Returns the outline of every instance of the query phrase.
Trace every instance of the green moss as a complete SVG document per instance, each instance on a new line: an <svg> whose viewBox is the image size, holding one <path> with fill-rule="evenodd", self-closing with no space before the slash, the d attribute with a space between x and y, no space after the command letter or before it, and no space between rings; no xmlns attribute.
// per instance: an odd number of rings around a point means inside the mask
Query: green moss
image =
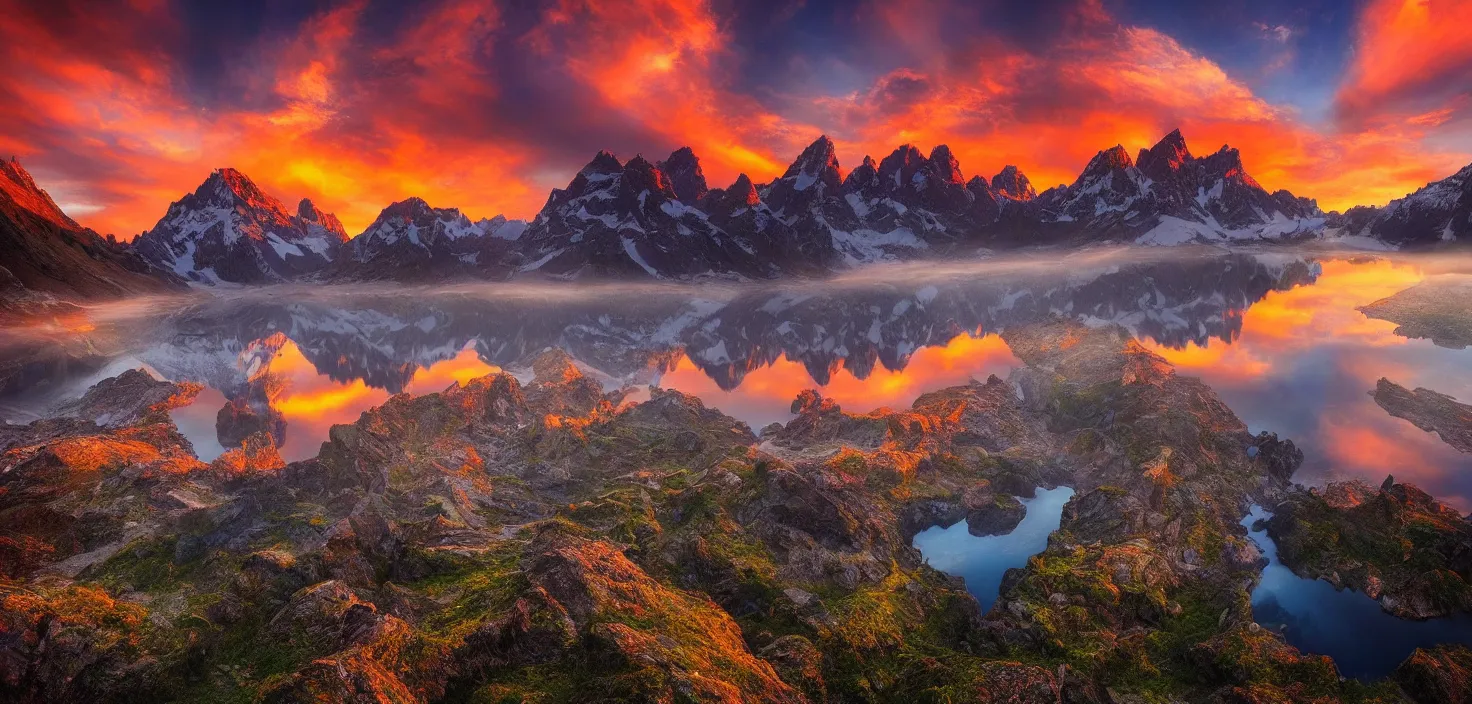
<svg viewBox="0 0 1472 704"><path fill-rule="evenodd" d="M112 591L132 590L151 593L185 591L191 589L191 583L200 578L206 567L222 560L232 559L222 555L205 557L178 564L174 561L177 539L172 536L150 538L141 538L127 545L102 564L88 571L85 576L98 582Z"/></svg>
<svg viewBox="0 0 1472 704"><path fill-rule="evenodd" d="M427 638L435 641L457 643L483 623L510 608L529 585L520 567L520 544L512 540L498 544L495 549L477 556L474 562L463 569L410 583L404 586L447 605L443 608L426 617L421 627Z"/></svg>
<svg viewBox="0 0 1472 704"><path fill-rule="evenodd" d="M1185 540L1187 545L1196 551L1202 563L1208 566L1219 565L1226 546L1226 535L1221 524L1203 510L1196 510L1191 518Z"/></svg>

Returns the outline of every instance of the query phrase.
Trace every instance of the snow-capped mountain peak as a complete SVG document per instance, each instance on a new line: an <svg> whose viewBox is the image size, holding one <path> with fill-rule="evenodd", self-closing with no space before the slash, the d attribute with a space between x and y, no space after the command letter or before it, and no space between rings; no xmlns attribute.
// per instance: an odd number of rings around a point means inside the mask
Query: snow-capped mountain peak
<svg viewBox="0 0 1472 704"><path fill-rule="evenodd" d="M1133 164L1121 146L1098 152L1072 185L1046 193L1041 206L1056 223L1077 223L1090 232L1146 244L1173 244L1189 241L1224 241L1282 237L1308 233L1322 226L1324 217L1313 202L1282 192L1270 194L1245 171L1238 150L1226 146L1203 158L1194 157L1180 131L1175 129L1150 148L1141 150Z"/></svg>
<svg viewBox="0 0 1472 704"><path fill-rule="evenodd" d="M453 258L463 254L468 255L479 249L481 239L487 235L486 226L491 221L473 222L456 208L434 208L420 197L412 197L387 206L364 232L351 241L352 257L355 262L366 263L385 257L405 259Z"/></svg>
<svg viewBox="0 0 1472 704"><path fill-rule="evenodd" d="M831 191L840 186L840 168L834 143L827 135L822 135L804 150L794 162L788 167L780 181L790 181L793 189L799 191L805 191L817 184L821 184Z"/></svg>
<svg viewBox="0 0 1472 704"><path fill-rule="evenodd" d="M1356 207L1343 214L1332 217L1330 223L1338 234L1373 237L1396 246L1440 246L1472 237L1472 163L1447 178L1433 182L1402 198L1394 200L1382 208Z"/></svg>
<svg viewBox="0 0 1472 704"><path fill-rule="evenodd" d="M554 189L546 204L517 243L523 248L519 269L563 276L591 274L643 275L655 278L683 277L722 272L767 275L773 265L760 263L750 233L729 231L712 222L712 215L696 207L699 196L688 202L678 196L674 182L659 166L638 155L622 165L608 152L600 152L564 189ZM701 192L704 181L693 151L679 150L668 161L683 179L679 189L688 193ZM721 193L701 193L706 202L725 201Z"/></svg>
<svg viewBox="0 0 1472 704"><path fill-rule="evenodd" d="M303 217L302 205L294 215L278 199L264 192L246 174L231 168L216 169L196 190L170 206L163 218L135 242L139 252L154 264L189 279L207 283L222 281L253 283L286 280L317 272L330 263L345 238L335 217L317 210L310 202L305 203L310 219Z"/></svg>
<svg viewBox="0 0 1472 704"><path fill-rule="evenodd" d="M486 235L500 239L511 241L519 239L526 229L529 223L519 219L507 219L502 213L491 218L478 221L477 225Z"/></svg>
<svg viewBox="0 0 1472 704"><path fill-rule="evenodd" d="M1081 177L1108 173L1114 169L1127 169L1135 166L1128 153L1120 144L1100 152L1091 160L1082 173Z"/></svg>

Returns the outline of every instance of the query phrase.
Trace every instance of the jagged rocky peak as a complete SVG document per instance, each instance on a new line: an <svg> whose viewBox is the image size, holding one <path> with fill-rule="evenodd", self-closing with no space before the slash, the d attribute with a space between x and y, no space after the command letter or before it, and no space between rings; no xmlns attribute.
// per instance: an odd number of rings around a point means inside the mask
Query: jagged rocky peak
<svg viewBox="0 0 1472 704"><path fill-rule="evenodd" d="M880 162L878 169L879 181L885 188L899 188L910 183L916 173L920 171L925 165L925 158L918 148L911 144L904 144L897 148Z"/></svg>
<svg viewBox="0 0 1472 704"><path fill-rule="evenodd" d="M589 163L580 170L579 174L616 174L622 172L623 166L614 154L606 150L600 150Z"/></svg>
<svg viewBox="0 0 1472 704"><path fill-rule="evenodd" d="M2 173L15 184L28 190L39 190L30 174L23 167L16 156L12 156L9 160L0 161L0 173Z"/></svg>
<svg viewBox="0 0 1472 704"><path fill-rule="evenodd" d="M1084 170L1082 174L1106 173L1115 169L1126 169L1134 166L1134 162L1124 148L1120 144L1111 148L1101 151L1091 160Z"/></svg>
<svg viewBox="0 0 1472 704"><path fill-rule="evenodd" d="M403 200L392 203L382 210L375 222L381 222L393 219L408 219L427 214L434 209L422 198L417 196L412 196Z"/></svg>
<svg viewBox="0 0 1472 704"><path fill-rule="evenodd" d="M1032 200L1037 197L1037 193L1028 179L1016 165L1007 165L996 175L991 179L991 190L996 194L1011 200L1020 201Z"/></svg>
<svg viewBox="0 0 1472 704"><path fill-rule="evenodd" d="M834 144L830 138L824 134L807 147L788 168L782 177L759 189L762 200L771 209L772 213L803 236L815 240L804 245L812 253L832 247L827 234L831 225L845 231L856 225L852 220L852 214L844 214L848 207L837 198L844 184Z"/></svg>
<svg viewBox="0 0 1472 704"><path fill-rule="evenodd" d="M0 159L0 298L22 306L51 299L32 297L37 293L69 299L116 298L139 292L167 290L183 284L168 275L151 271L149 266L132 252L112 245L94 232L69 218L15 158Z"/></svg>
<svg viewBox="0 0 1472 704"><path fill-rule="evenodd" d="M352 241L354 259L360 262L369 261L395 250L404 250L416 256L431 256L458 253L472 242L479 240L486 233L482 223L473 223L456 208L435 208L419 197L410 197L386 206L366 230Z"/></svg>
<svg viewBox="0 0 1472 704"><path fill-rule="evenodd" d="M1135 164L1144 173L1152 178L1164 177L1171 172L1177 171L1193 159L1185 140L1178 128L1165 136L1154 147L1141 150Z"/></svg>
<svg viewBox="0 0 1472 704"><path fill-rule="evenodd" d="M712 214L729 214L740 209L756 207L762 203L759 193L755 185L745 173L741 173L733 183L727 188L710 190L699 200L699 207Z"/></svg>
<svg viewBox="0 0 1472 704"><path fill-rule="evenodd" d="M947 182L958 184L964 183L963 175L958 161L947 145L942 144L934 147L928 159L932 171Z"/></svg>
<svg viewBox="0 0 1472 704"><path fill-rule="evenodd" d="M303 218L301 205L294 214L279 199L263 191L246 175L232 167L214 170L197 189L172 205L158 223L134 242L140 254L157 266L193 280L211 283L222 281L253 283L288 280L318 271L330 263L338 246L345 240L339 222L308 204L308 214L317 219Z"/></svg>
<svg viewBox="0 0 1472 704"><path fill-rule="evenodd" d="M242 205L286 213L285 207L279 200L263 191L245 173L233 168L225 167L214 170L193 194L200 202L219 206Z"/></svg>
<svg viewBox="0 0 1472 704"><path fill-rule="evenodd" d="M509 219L503 214L499 214L489 219L480 219L476 224L485 234L505 240L518 240L528 227L528 223L524 220L518 219Z"/></svg>
<svg viewBox="0 0 1472 704"><path fill-rule="evenodd" d="M861 165L849 172L843 181L842 186L845 193L865 191L878 182L878 164L871 156L866 155Z"/></svg>
<svg viewBox="0 0 1472 704"><path fill-rule="evenodd" d="M375 225L388 223L398 225L413 224L420 228L438 227L444 229L447 237L456 238L481 235L479 223L474 223L457 208L436 208L420 197L414 196L392 204L385 208L375 221ZM370 225L369 232L375 228Z"/></svg>
<svg viewBox="0 0 1472 704"><path fill-rule="evenodd" d="M822 135L804 150L788 168L784 174L782 179L793 179L795 190L806 190L814 184L820 182L829 189L836 188L840 185L840 168L834 143L827 135Z"/></svg>
<svg viewBox="0 0 1472 704"><path fill-rule="evenodd" d="M225 226L225 236L232 238L241 235L254 238L265 238L270 231L289 238L288 231L301 228L301 222L295 218L282 201L264 191L244 173L234 168L224 167L216 169L192 192L173 204L155 229L168 225L179 225L184 219L203 226L212 216ZM190 234L194 228L186 227L178 234Z"/></svg>
<svg viewBox="0 0 1472 704"><path fill-rule="evenodd" d="M1472 238L1472 163L1451 176L1431 183L1382 207L1355 207L1332 219L1332 224L1346 234L1367 235L1401 246L1434 246Z"/></svg>
<svg viewBox="0 0 1472 704"><path fill-rule="evenodd" d="M534 222L540 222L553 215L564 206L575 201L581 202L591 192L603 192L616 182L624 167L615 155L606 150L600 150L574 177L565 188L554 188L549 192L547 200Z"/></svg>
<svg viewBox="0 0 1472 704"><path fill-rule="evenodd" d="M1219 151L1200 160L1206 176L1224 179L1230 181L1235 181L1254 188L1261 189L1263 187L1245 172L1239 150L1224 144Z"/></svg>
<svg viewBox="0 0 1472 704"><path fill-rule="evenodd" d="M755 186L746 173L740 173L737 179L727 191L730 194L738 195L747 206L754 206L760 202L760 198Z"/></svg>
<svg viewBox="0 0 1472 704"><path fill-rule="evenodd" d="M640 155L636 156L625 164L622 176L622 190L634 197L639 198L645 206L656 205L650 202L650 196L657 194L665 199L678 199L670 181L663 171ZM640 195L647 191L650 195Z"/></svg>
<svg viewBox="0 0 1472 704"><path fill-rule="evenodd" d="M708 183L701 168L699 159L690 147L686 146L675 151L665 160L656 165L668 178L677 198L684 203L691 204L696 202L709 191Z"/></svg>
<svg viewBox="0 0 1472 704"><path fill-rule="evenodd" d="M308 198L303 198L298 205L297 217L310 229L316 232L320 228L321 232L334 236L340 241L344 241L348 238L341 222L334 214L323 211L319 208Z"/></svg>

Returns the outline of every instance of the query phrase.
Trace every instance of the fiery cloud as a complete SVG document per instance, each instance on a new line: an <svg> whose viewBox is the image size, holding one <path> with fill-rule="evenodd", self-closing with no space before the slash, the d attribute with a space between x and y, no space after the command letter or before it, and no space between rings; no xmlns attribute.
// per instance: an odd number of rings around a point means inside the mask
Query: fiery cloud
<svg viewBox="0 0 1472 704"><path fill-rule="evenodd" d="M1366 6L1358 26L1356 52L1346 80L1336 97L1337 108L1350 119L1365 121L1403 120L1419 126L1439 126L1452 119L1454 112L1466 120L1468 96L1472 89L1472 2L1461 0L1374 0Z"/></svg>
<svg viewBox="0 0 1472 704"><path fill-rule="evenodd" d="M561 0L535 5L449 0L406 8L373 0L339 0L314 13L242 17L187 11L167 1L110 4L0 0L0 53L9 69L0 76L0 153L19 155L73 218L126 239L151 226L168 206L218 166L238 167L288 203L305 196L339 215L351 234L360 231L389 203L414 195L479 216L528 217L599 148L657 159L679 146L693 146L714 186L746 172L759 181L778 176L802 147L823 132L835 138L846 167L905 143L950 144L968 173L988 174L1017 163L1040 185L1070 181L1096 151L1119 143L1134 151L1180 126L1199 153L1230 143L1242 150L1247 167L1263 185L1317 198L1326 209L1385 202L1472 161L1466 132L1472 7L1465 2L1376 0L1363 9L1353 34L1354 58L1319 119L1266 98L1256 85L1177 37L1112 17L1097 1L1059 0L1031 8L931 0L874 3L843 9L780 3L714 3L701 0ZM1315 26L1246 25L1283 45L1313 34Z"/></svg>

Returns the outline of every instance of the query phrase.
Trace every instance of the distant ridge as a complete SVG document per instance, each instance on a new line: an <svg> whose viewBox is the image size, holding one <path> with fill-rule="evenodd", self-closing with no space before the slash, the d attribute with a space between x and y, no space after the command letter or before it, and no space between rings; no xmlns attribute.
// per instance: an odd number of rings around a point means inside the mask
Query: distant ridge
<svg viewBox="0 0 1472 704"><path fill-rule="evenodd" d="M78 224L63 212L46 192L40 188L19 161L13 158L0 161L0 296L12 300L35 294L80 300L116 298L135 294L179 290L184 286L181 279L155 270L126 246L103 238L93 231Z"/></svg>
<svg viewBox="0 0 1472 704"><path fill-rule="evenodd" d="M207 285L224 282L493 279L528 275L692 280L700 277L769 278L814 275L881 260L963 255L982 249L1109 242L1163 246L1351 237L1388 246L1445 246L1472 234L1472 166L1385 207L1324 214L1313 200L1281 190L1269 193L1246 171L1240 153L1227 144L1203 157L1193 153L1179 129L1133 157L1120 145L1098 151L1073 182L1038 192L1018 166L1008 165L992 176L968 175L948 145L937 145L927 154L905 143L879 160L869 156L845 174L826 134L805 148L779 178L756 184L743 173L727 187L710 188L698 156L687 146L656 162L638 155L626 161L600 150L563 188L552 189L543 208L529 223L500 216L473 221L453 207L433 207L421 198L409 198L388 206L364 232L350 240L337 218L304 199L293 212L236 169L216 169L195 191L172 205L131 247L150 264L155 280L176 277ZM5 178L38 225L69 232L83 231L24 175ZM151 268L132 259L136 275ZM128 246L114 247L127 260Z"/></svg>

